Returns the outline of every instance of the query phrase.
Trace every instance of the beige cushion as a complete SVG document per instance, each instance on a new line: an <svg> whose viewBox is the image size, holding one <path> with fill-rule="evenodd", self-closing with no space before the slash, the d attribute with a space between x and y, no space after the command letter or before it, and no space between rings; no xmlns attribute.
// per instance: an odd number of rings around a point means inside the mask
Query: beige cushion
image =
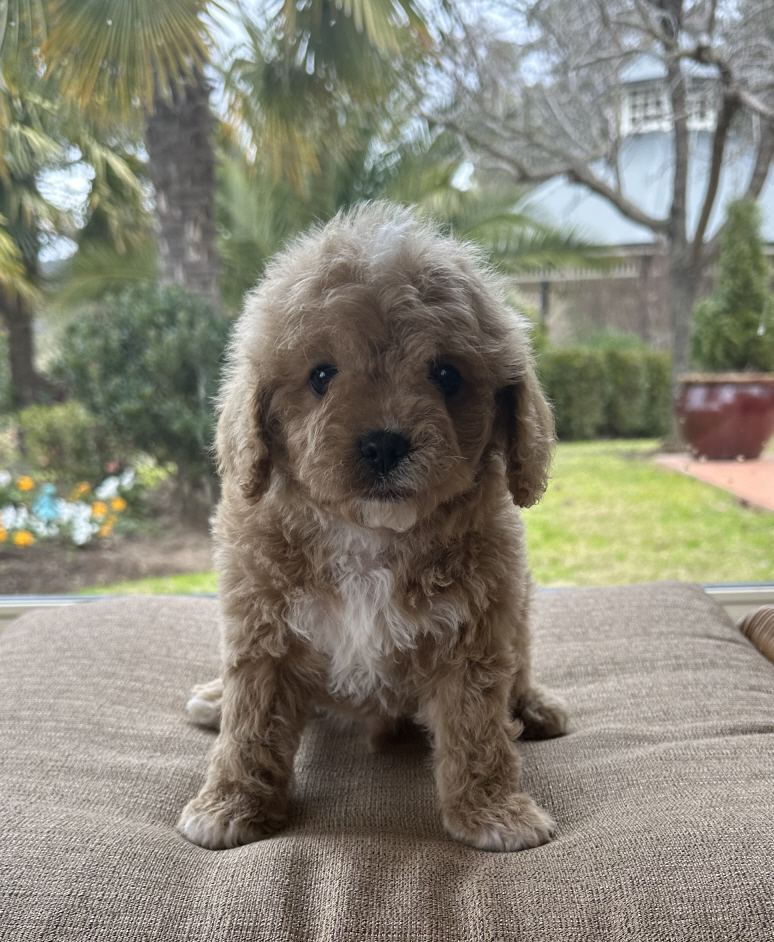
<svg viewBox="0 0 774 942"><path fill-rule="evenodd" d="M191 684L212 678L217 669L216 602L188 598L123 599L34 613L7 628L0 641L0 940L204 940L454 942L465 940L545 942L602 939L685 940L772 940L774 920L774 668L696 586L666 585L551 591L540 596L535 653L539 678L567 696L572 710L571 733L563 739L523 745L524 785L561 823L557 840L539 849L501 856L453 843L441 829L428 754L418 745L370 756L354 734L321 717L310 724L298 760L295 811L288 829L270 840L222 853L185 843L173 828L179 810L200 786L212 734L189 725L182 709Z"/></svg>

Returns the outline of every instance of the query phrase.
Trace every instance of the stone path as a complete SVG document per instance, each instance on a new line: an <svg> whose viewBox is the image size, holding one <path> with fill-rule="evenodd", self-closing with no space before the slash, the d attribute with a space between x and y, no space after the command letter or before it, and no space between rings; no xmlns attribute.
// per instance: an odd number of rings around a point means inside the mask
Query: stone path
<svg viewBox="0 0 774 942"><path fill-rule="evenodd" d="M774 455L768 454L757 460L745 461L700 461L687 454L665 454L656 456L655 461L658 466L687 474L705 482L721 488L752 504L774 512Z"/></svg>

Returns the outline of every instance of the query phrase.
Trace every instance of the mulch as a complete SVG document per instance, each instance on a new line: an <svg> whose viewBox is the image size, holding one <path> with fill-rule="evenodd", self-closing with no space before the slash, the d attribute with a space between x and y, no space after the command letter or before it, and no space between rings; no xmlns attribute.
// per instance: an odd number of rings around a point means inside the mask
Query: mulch
<svg viewBox="0 0 774 942"><path fill-rule="evenodd" d="M5 545L0 548L0 595L24 595L76 593L85 588L141 578L208 571L213 568L211 538L205 528L197 529L180 524L166 529L162 535L138 535L110 538L81 548L42 542L25 549Z"/></svg>

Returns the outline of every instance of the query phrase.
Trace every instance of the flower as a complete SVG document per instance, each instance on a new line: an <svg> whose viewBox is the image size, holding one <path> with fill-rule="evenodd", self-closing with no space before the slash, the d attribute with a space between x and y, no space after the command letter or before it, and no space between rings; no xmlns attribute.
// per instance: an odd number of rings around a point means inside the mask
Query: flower
<svg viewBox="0 0 774 942"><path fill-rule="evenodd" d="M0 471L0 488L4 488L11 484L12 480L12 475L8 471L2 470L4 471Z"/></svg>
<svg viewBox="0 0 774 942"><path fill-rule="evenodd" d="M71 497L72 500L76 500L90 490L90 484L87 482L79 482L75 487L72 492Z"/></svg>
<svg viewBox="0 0 774 942"><path fill-rule="evenodd" d="M114 474L118 471L119 467L119 463L115 461L105 463L104 468L109 474Z"/></svg>
<svg viewBox="0 0 774 942"><path fill-rule="evenodd" d="M7 531L0 526L0 543L4 542L6 540L7 536Z"/></svg>
<svg viewBox="0 0 774 942"><path fill-rule="evenodd" d="M125 499L121 497L117 497L110 501L110 506L115 512L120 512L126 509L127 503Z"/></svg>
<svg viewBox="0 0 774 942"><path fill-rule="evenodd" d="M17 481L17 487L22 491L28 491L33 489L35 485L33 479L28 476L21 476Z"/></svg>
<svg viewBox="0 0 774 942"><path fill-rule="evenodd" d="M112 530L115 523L116 519L115 517L109 517L100 527L97 533L98 537L105 537L109 535Z"/></svg>
<svg viewBox="0 0 774 942"><path fill-rule="evenodd" d="M22 530L16 533L13 537L13 543L17 546L24 547L32 545L36 540L30 531Z"/></svg>
<svg viewBox="0 0 774 942"><path fill-rule="evenodd" d="M0 514L1 522L3 527L8 530L16 529L23 530L27 527L30 515L28 509L22 506L18 507L11 505L6 505Z"/></svg>
<svg viewBox="0 0 774 942"><path fill-rule="evenodd" d="M107 506L104 502L100 501L96 501L91 507L93 516L98 517L103 517L107 514L108 510Z"/></svg>
<svg viewBox="0 0 774 942"><path fill-rule="evenodd" d="M117 496L120 483L119 477L113 476L105 479L94 491L96 497L102 500L106 500L111 499Z"/></svg>
<svg viewBox="0 0 774 942"><path fill-rule="evenodd" d="M72 529L72 538L74 543L79 546L87 543L98 529L96 526L81 518L75 518Z"/></svg>

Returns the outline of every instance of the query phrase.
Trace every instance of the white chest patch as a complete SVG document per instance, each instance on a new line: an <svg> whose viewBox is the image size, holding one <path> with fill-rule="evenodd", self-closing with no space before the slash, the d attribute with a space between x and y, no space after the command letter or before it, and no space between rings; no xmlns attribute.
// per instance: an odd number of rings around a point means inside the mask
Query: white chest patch
<svg viewBox="0 0 774 942"><path fill-rule="evenodd" d="M332 537L330 562L337 591L335 603L331 605L312 595L302 595L291 606L289 627L329 658L329 690L334 694L360 703L372 695L382 699L391 686L396 654L414 648L420 635L442 631L444 619L405 617L394 604L394 578L392 572L379 561L386 537L378 532L363 528L342 526Z"/></svg>

